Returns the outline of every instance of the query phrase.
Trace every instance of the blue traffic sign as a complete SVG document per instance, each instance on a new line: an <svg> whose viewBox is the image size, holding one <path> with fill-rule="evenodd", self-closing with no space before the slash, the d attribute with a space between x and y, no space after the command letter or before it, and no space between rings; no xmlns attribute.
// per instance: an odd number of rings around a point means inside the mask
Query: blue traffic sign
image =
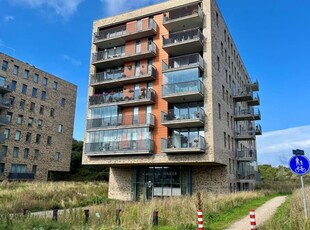
<svg viewBox="0 0 310 230"><path fill-rule="evenodd" d="M309 160L308 158L302 155L297 155L299 156L294 156L290 158L289 162L289 166L292 172L298 175L303 175L307 173L308 173L309 169L310 169L310 165Z"/></svg>

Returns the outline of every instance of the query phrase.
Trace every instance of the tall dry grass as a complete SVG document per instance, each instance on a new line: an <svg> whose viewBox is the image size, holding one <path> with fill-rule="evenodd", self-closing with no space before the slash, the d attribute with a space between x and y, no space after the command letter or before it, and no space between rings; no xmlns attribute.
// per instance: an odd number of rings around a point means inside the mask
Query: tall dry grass
<svg viewBox="0 0 310 230"><path fill-rule="evenodd" d="M15 182L2 182L0 185L0 203L1 201L0 213L7 212L14 213L23 211L23 209L28 209L31 211L47 210L57 208L69 208L82 206L99 203L107 199L108 186L106 183L62 182L27 182L23 183Z"/></svg>

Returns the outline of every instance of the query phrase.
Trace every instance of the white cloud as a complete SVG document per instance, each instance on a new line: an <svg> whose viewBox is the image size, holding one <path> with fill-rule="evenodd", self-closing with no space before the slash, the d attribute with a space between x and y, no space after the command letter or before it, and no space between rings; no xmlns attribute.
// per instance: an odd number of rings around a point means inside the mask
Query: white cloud
<svg viewBox="0 0 310 230"><path fill-rule="evenodd" d="M64 54L62 56L63 59L69 62L73 65L75 66L79 66L83 63L81 61L69 56L70 55Z"/></svg>
<svg viewBox="0 0 310 230"><path fill-rule="evenodd" d="M105 14L110 16L125 12L126 12L139 8L162 2L166 0L139 0L135 1L131 0L100 0L103 6L103 7Z"/></svg>
<svg viewBox="0 0 310 230"><path fill-rule="evenodd" d="M51 8L53 12L54 13L63 17L64 18L66 18L72 15L76 12L79 5L79 4L83 2L85 0L10 0L11 3L21 5L25 5L34 8L38 8L47 12L49 12Z"/></svg>
<svg viewBox="0 0 310 230"><path fill-rule="evenodd" d="M15 17L11 15L6 15L8 16L4 16L3 21L5 22L9 22L14 20L15 18Z"/></svg>
<svg viewBox="0 0 310 230"><path fill-rule="evenodd" d="M270 164L274 166L283 165L288 166L288 162L292 154L292 149L300 149L305 150L306 155L310 153L310 125L308 126L304 126L281 130L264 133L260 136L257 137L258 159L258 164Z"/></svg>

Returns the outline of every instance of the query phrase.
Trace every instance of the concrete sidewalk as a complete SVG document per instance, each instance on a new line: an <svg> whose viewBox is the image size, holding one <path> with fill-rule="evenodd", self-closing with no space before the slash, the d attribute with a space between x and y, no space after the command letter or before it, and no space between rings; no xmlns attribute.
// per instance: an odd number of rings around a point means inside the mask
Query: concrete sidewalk
<svg viewBox="0 0 310 230"><path fill-rule="evenodd" d="M262 224L272 217L278 207L285 201L286 197L287 196L280 196L272 199L267 202L260 207L255 210L256 223L256 227ZM249 230L250 228L250 219L249 215L236 222L228 228L225 230Z"/></svg>

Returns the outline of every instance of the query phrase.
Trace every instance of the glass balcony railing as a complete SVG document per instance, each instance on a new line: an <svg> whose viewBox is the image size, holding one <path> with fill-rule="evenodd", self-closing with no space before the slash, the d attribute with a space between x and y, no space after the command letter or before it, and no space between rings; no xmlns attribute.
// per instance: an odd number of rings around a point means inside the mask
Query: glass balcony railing
<svg viewBox="0 0 310 230"><path fill-rule="evenodd" d="M104 118L88 119L87 122L87 129L98 128L103 128L116 127L121 126L119 127L128 126L145 125L154 126L155 120L155 118L153 114L140 114L136 115L132 115L122 116L122 115L106 117Z"/></svg>
<svg viewBox="0 0 310 230"><path fill-rule="evenodd" d="M94 42L101 40L110 39L112 39L118 37L125 36L126 34L126 25L120 25L122 26L118 26L108 29L107 29L97 32L94 33Z"/></svg>
<svg viewBox="0 0 310 230"><path fill-rule="evenodd" d="M151 89L146 89L144 88L139 90L139 92L133 91L135 90L129 91L130 92L125 95L124 93L118 93L114 94L113 92L106 94L94 95L89 97L89 104L90 106L95 105L103 105L107 104L116 103L120 105L123 105L135 103L139 104L139 102L142 102L149 101L152 103L156 102L155 101L155 91Z"/></svg>
<svg viewBox="0 0 310 230"><path fill-rule="evenodd" d="M201 80L195 80L193 81L182 82L176 83L163 85L162 88L162 96L164 97L169 96L175 94L191 94L197 92L202 95L204 95L204 86Z"/></svg>
<svg viewBox="0 0 310 230"><path fill-rule="evenodd" d="M164 112L162 112L162 123L164 123L172 121L184 121L186 122L188 120L198 120L202 122L204 122L205 118L205 114L203 110L203 109L200 108L195 111L191 110L190 112L186 113L181 113L178 111L171 109L172 110L168 110L168 113Z"/></svg>
<svg viewBox="0 0 310 230"><path fill-rule="evenodd" d="M9 92L13 91L12 90L12 84L4 80L0 80L0 92L4 93Z"/></svg>
<svg viewBox="0 0 310 230"><path fill-rule="evenodd" d="M13 99L8 99L0 98L0 107L6 108L10 108L8 107L12 106L13 101L11 100Z"/></svg>
<svg viewBox="0 0 310 230"><path fill-rule="evenodd" d="M244 128L238 129L235 131L235 139L244 140L254 140L255 138L255 131L254 127L250 126L248 128Z"/></svg>
<svg viewBox="0 0 310 230"><path fill-rule="evenodd" d="M190 5L192 6L188 6L184 7L169 11L170 12L165 13L163 19L164 23L168 23L171 21L185 18L189 16L193 16L197 15L202 18L203 17L203 13L200 6L198 5Z"/></svg>
<svg viewBox="0 0 310 230"><path fill-rule="evenodd" d="M172 33L163 36L163 46L174 45L192 41L197 40L201 42L202 44L203 40L203 36L200 30L198 29L189 29L191 30L187 30L179 32Z"/></svg>
<svg viewBox="0 0 310 230"><path fill-rule="evenodd" d="M237 160L250 161L255 161L257 159L256 150L254 149L244 149L242 150L238 149L236 155Z"/></svg>
<svg viewBox="0 0 310 230"><path fill-rule="evenodd" d="M86 143L86 154L89 155L97 155L101 156L108 155L114 155L121 154L125 155L129 154L148 154L153 153L154 149L154 144L153 140L147 139L145 140L133 140L115 141L111 141L92 143Z"/></svg>
<svg viewBox="0 0 310 230"><path fill-rule="evenodd" d="M205 138L201 136L198 137L191 140L184 136L171 136L166 139L164 138L161 139L161 148L162 152L174 152L174 153L187 151L196 152L204 152L206 143L205 142Z"/></svg>
<svg viewBox="0 0 310 230"><path fill-rule="evenodd" d="M251 108L243 108L235 109L235 114L234 112L235 120L259 120L261 116L259 108L255 108L249 107Z"/></svg>
<svg viewBox="0 0 310 230"><path fill-rule="evenodd" d="M204 65L203 63L203 59L200 54L196 53L196 54L185 55L171 58L163 60L162 63L163 72L166 71L175 70L183 68L192 68L193 66L197 66L201 68L203 70Z"/></svg>
<svg viewBox="0 0 310 230"><path fill-rule="evenodd" d="M0 115L0 124L8 124L10 121L9 117L5 115Z"/></svg>

